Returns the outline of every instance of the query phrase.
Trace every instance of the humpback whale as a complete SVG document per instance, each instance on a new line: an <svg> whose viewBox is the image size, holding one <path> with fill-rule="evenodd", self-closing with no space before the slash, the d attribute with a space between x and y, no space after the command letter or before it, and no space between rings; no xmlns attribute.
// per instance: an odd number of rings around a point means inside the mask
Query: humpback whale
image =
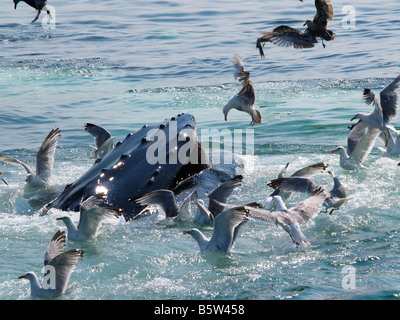
<svg viewBox="0 0 400 320"><path fill-rule="evenodd" d="M122 210L126 221L131 220L147 207L127 200L158 189L168 189L178 194L189 188L190 180L212 165L197 139L197 126L194 116L187 114L180 114L155 125L145 125L135 133L128 134L124 140L117 143L113 149L103 157L96 160L92 167L75 182L66 186L63 192L52 202L45 206L45 210L54 208L66 211L79 211L82 203L91 196L101 194L105 196L104 205L118 208Z"/></svg>

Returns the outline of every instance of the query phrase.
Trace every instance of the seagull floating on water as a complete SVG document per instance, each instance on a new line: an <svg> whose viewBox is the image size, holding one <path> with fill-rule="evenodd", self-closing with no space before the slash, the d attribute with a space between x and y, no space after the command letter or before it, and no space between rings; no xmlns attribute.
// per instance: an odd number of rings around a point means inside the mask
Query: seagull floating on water
<svg viewBox="0 0 400 320"><path fill-rule="evenodd" d="M29 272L19 277L18 279L26 278L30 281L31 289L31 296L43 298L53 298L61 295L70 293L76 283L67 286L72 272L83 256L84 252L78 249L75 249L64 251L65 239L65 232L58 231L53 237L44 256L44 264L46 272L42 284L40 284L38 278L34 272Z"/></svg>
<svg viewBox="0 0 400 320"><path fill-rule="evenodd" d="M47 0L13 0L14 2L14 8L16 9L19 2L22 1L26 3L30 6L37 10L38 10L37 14L31 23L33 23L39 18L40 14L43 9L46 10L47 14L48 14L50 19L52 19L50 12L50 10L47 6Z"/></svg>
<svg viewBox="0 0 400 320"><path fill-rule="evenodd" d="M61 137L59 128L51 130L47 137L45 139L37 153L36 162L36 172L30 166L23 162L17 159L4 155L0 155L0 161L9 162L7 163L23 165L28 174L26 181L28 186L33 187L46 187L51 185L52 181L51 181L53 170L55 152L58 140Z"/></svg>
<svg viewBox="0 0 400 320"><path fill-rule="evenodd" d="M261 115L259 111L254 108L255 98L255 94L253 84L250 78L250 73L245 70L243 63L238 56L235 56L233 63L236 70L234 74L236 79L242 86L242 90L228 101L226 105L223 108L223 113L226 122L227 120L227 116L230 110L233 108L239 111L242 111L250 114L252 118L251 125L257 124L261 124Z"/></svg>
<svg viewBox="0 0 400 320"><path fill-rule="evenodd" d="M93 136L95 142L95 146L93 148L95 151L94 155L96 158L100 158L104 156L110 152L114 147L114 143L115 137L112 137L109 131L97 125L89 123L85 123L85 130Z"/></svg>
<svg viewBox="0 0 400 320"><path fill-rule="evenodd" d="M68 238L72 240L86 240L90 238L95 238L98 234L99 227L102 221L107 218L119 217L123 214L120 209L112 207L104 207L100 205L103 203L104 197L99 195L94 195L85 200L82 204L80 210L80 217L79 222L77 226L75 226L70 217L66 216L60 217L56 219L64 222L67 227L68 233Z"/></svg>
<svg viewBox="0 0 400 320"><path fill-rule="evenodd" d="M259 50L261 57L265 57L263 50L263 46L265 42L271 42L274 44L285 47L292 46L297 49L308 48L314 47L317 42L317 38L322 38L322 44L325 49L324 40L329 41L334 40L334 33L330 30L327 29L327 24L328 20L332 20L334 15L333 8L331 4L331 0L315 0L315 6L317 11L313 19L314 20L307 20L303 25L308 27L303 32L294 28L284 25L279 26L273 29L272 31L263 33L263 35L257 39L257 47Z"/></svg>

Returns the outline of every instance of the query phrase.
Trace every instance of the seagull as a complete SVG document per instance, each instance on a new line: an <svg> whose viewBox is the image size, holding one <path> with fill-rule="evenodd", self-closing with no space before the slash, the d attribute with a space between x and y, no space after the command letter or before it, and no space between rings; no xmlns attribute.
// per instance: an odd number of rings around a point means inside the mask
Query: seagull
<svg viewBox="0 0 400 320"><path fill-rule="evenodd" d="M28 173L26 181L28 186L33 187L46 187L51 185L51 181L53 169L55 152L58 140L61 137L59 128L51 130L47 137L45 139L37 153L36 162L36 172L30 167L25 163L21 161L11 157L4 155L0 155L0 161L16 164L22 165Z"/></svg>
<svg viewBox="0 0 400 320"><path fill-rule="evenodd" d="M201 224L213 224L215 217L224 211L224 206L219 205L214 201L210 201L207 208L202 198L195 201L198 210L194 218L194 222ZM231 179L221 184L209 194L213 198L219 202L226 203L228 199L236 188L241 185L243 179L243 175L237 175Z"/></svg>
<svg viewBox="0 0 400 320"><path fill-rule="evenodd" d="M37 14L33 21L30 23L34 23L39 17L42 9L45 9L51 20L52 18L50 13L50 9L47 6L47 0L13 0L14 2L14 8L16 9L19 2L22 1L26 3L30 6L37 10L38 10Z"/></svg>
<svg viewBox="0 0 400 320"><path fill-rule="evenodd" d="M380 92L380 102L374 93L371 89L365 88L363 94L363 99L368 105L373 104L375 108L373 112L369 114L363 113L358 113L350 120L352 121L355 119L359 119L367 124L371 127L377 128L381 130L384 138L386 148L389 142L390 142L391 136L389 129L393 131L397 134L397 131L390 122L393 119L397 116L397 95L395 90L399 88L400 82L400 76L399 76L394 80Z"/></svg>
<svg viewBox="0 0 400 320"><path fill-rule="evenodd" d="M228 112L233 108L250 114L252 118L251 125L257 124L261 124L261 115L258 110L254 109L255 95L253 84L250 78L250 73L245 70L243 63L238 56L235 56L233 63L236 70L234 74L236 79L242 86L242 90L237 94L229 100L223 108L223 112L226 122Z"/></svg>
<svg viewBox="0 0 400 320"><path fill-rule="evenodd" d="M265 56L262 48L265 42L271 42L274 44L285 47L292 46L297 49L308 48L314 47L317 42L317 38L322 38L322 44L325 49L324 40L329 41L334 40L334 33L330 30L327 29L327 21L333 19L333 7L330 0L315 0L315 6L317 11L312 21L307 19L303 26L307 26L306 30L303 32L294 28L284 25L279 26L273 29L272 31L263 33L263 35L257 39L257 47L262 58Z"/></svg>
<svg viewBox="0 0 400 320"><path fill-rule="evenodd" d="M386 147L387 148L377 147L383 154L392 155L396 155L400 154L400 133L396 133L396 140L391 136L390 135L388 143Z"/></svg>
<svg viewBox="0 0 400 320"><path fill-rule="evenodd" d="M272 180L267 184L274 189L278 189L282 191L299 192L311 194L318 186L315 182L308 178L300 177L291 177L287 178L280 178ZM326 198L322 205L326 208L326 212L328 212L328 209L332 208L329 214L331 215L333 211L338 210L343 204L349 200L346 195L345 189L339 180L332 171L326 171L331 175L333 179L334 185L330 192L324 190Z"/></svg>
<svg viewBox="0 0 400 320"><path fill-rule="evenodd" d="M227 253L233 248L240 229L248 220L249 210L244 206L236 206L238 207L233 207L223 212L216 217L214 221L214 230L211 239L207 238L199 229L195 228L188 230L184 230L182 234L190 234L197 242L202 253L207 252L220 252Z"/></svg>
<svg viewBox="0 0 400 320"><path fill-rule="evenodd" d="M104 197L99 194L90 197L84 201L81 205L80 212L80 217L79 222L77 226L75 226L70 217L66 216L56 218L56 220L60 220L64 222L67 228L68 232L68 239L73 240L86 240L90 238L95 238L98 234L100 224L103 220L107 218L119 217L123 214L120 209L112 207L105 207L99 206L103 203Z"/></svg>
<svg viewBox="0 0 400 320"><path fill-rule="evenodd" d="M323 162L319 162L314 164L310 165L298 170L291 175L291 177L298 177L309 178L317 174L319 174L326 170L329 165ZM272 208L275 195L280 195L282 199L286 200L290 198L290 192L283 192L278 188L274 188L275 190L268 196L265 207L268 210ZM288 162L278 175L278 179L288 177L287 171L289 164Z"/></svg>
<svg viewBox="0 0 400 320"><path fill-rule="evenodd" d="M245 207L250 211L249 215L249 219L265 222L282 227L290 236L296 248L297 248L302 244L309 244L308 240L302 232L300 228L300 224L314 219L320 212L320 208L324 201L325 201L326 195L323 189L319 187L317 187L306 200L303 201L293 208L288 209L279 195L273 197L277 207L277 211L271 211L254 207Z"/></svg>
<svg viewBox="0 0 400 320"><path fill-rule="evenodd" d="M348 137L348 145L347 150L342 146L340 146L330 152L332 153L339 152L340 156L340 165L343 169L350 170L360 169L365 168L362 164L367 156L369 155L373 147L375 142L381 131L379 129L370 127L365 123L361 121L354 126L351 130Z"/></svg>
<svg viewBox="0 0 400 320"><path fill-rule="evenodd" d="M19 277L18 279L26 278L30 281L31 289L31 297L49 298L53 298L61 295L70 293L72 289L76 284L76 282L68 286L68 283L72 272L83 256L84 252L78 249L75 249L64 251L65 239L65 232L58 231L53 237L44 256L44 264L45 274L41 285L38 278L34 272L29 272Z"/></svg>
<svg viewBox="0 0 400 320"><path fill-rule="evenodd" d="M127 200L130 202L134 202L141 206L149 206L153 205L157 207L162 210L165 214L166 218L172 218L176 221L186 222L192 219L190 202L197 197L197 193L194 189L184 200L181 206L179 208L176 201L175 193L170 190L164 189L159 189Z"/></svg>
<svg viewBox="0 0 400 320"><path fill-rule="evenodd" d="M92 148L95 150L94 156L97 158L100 158L104 156L110 152L114 147L114 143L115 137L111 136L110 132L103 128L94 124L89 123L85 123L85 131L86 131L92 135L95 141L95 147Z"/></svg>

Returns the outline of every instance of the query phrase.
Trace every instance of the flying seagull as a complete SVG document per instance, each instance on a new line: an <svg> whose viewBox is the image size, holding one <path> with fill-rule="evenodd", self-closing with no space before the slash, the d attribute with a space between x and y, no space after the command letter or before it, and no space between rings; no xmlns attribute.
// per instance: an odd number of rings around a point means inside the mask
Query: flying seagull
<svg viewBox="0 0 400 320"><path fill-rule="evenodd" d="M107 218L119 217L123 214L120 209L112 207L105 207L101 206L104 199L103 195L94 195L85 200L81 205L80 212L80 217L79 222L77 226L75 226L70 217L66 216L60 217L56 219L64 222L67 227L68 233L68 238L72 240L85 240L96 237L98 233L99 228L102 221Z"/></svg>
<svg viewBox="0 0 400 320"><path fill-rule="evenodd" d="M293 208L287 209L281 197L278 195L274 197L277 207L277 211L271 211L254 207L246 207L249 211L249 219L265 222L282 227L290 236L296 248L298 248L302 243L309 244L308 240L302 232L300 228L300 224L314 219L320 212L320 208L326 197L324 190L318 186L305 201L303 201Z"/></svg>
<svg viewBox="0 0 400 320"><path fill-rule="evenodd" d="M235 55L233 62L235 69L234 75L236 80L242 85L241 91L229 100L223 108L223 113L226 122L227 120L227 116L229 111L233 108L250 114L252 118L251 125L257 124L261 124L261 115L259 111L254 108L255 98L255 94L253 84L250 78L250 73L245 70L243 63L239 57Z"/></svg>
<svg viewBox="0 0 400 320"><path fill-rule="evenodd" d="M22 1L26 3L38 11L37 14L34 19L31 23L34 23L39 17L42 9L46 10L46 11L49 16L51 20L52 18L50 13L50 9L47 6L47 0L13 0L14 2L14 8L16 9L19 2Z"/></svg>
<svg viewBox="0 0 400 320"><path fill-rule="evenodd" d="M294 172L290 177L296 177L309 178L315 175L319 174L323 172L328 168L328 164L321 162L316 163L300 169ZM269 210L273 207L274 196L280 195L283 200L289 199L291 194L288 190L281 190L278 186L268 197L266 201L265 209ZM283 178L288 178L287 171L289 164L288 162L278 175L278 179Z"/></svg>
<svg viewBox="0 0 400 320"><path fill-rule="evenodd" d="M297 49L308 48L314 47L317 42L317 38L322 38L322 44L325 49L324 40L329 41L334 40L334 33L330 30L327 29L328 20L332 20L334 15L331 0L315 0L316 13L313 20L307 20L303 25L308 27L303 32L289 26L283 25L276 27L272 31L263 33L263 35L257 39L257 47L259 50L261 57L265 57L263 50L263 46L265 42L271 42L274 44L285 47L292 46Z"/></svg>
<svg viewBox="0 0 400 320"><path fill-rule="evenodd" d="M70 292L76 283L67 286L72 272L83 256L84 252L78 249L75 249L64 251L65 239L65 232L58 231L53 237L44 256L44 264L46 272L42 284L40 284L38 278L34 272L29 272L19 277L18 279L26 278L30 281L31 289L31 296L43 298L53 298Z"/></svg>
<svg viewBox="0 0 400 320"><path fill-rule="evenodd" d="M30 187L48 187L51 183L51 179L53 171L54 159L55 152L58 140L61 137L59 128L51 130L47 137L45 139L37 153L36 162L36 172L29 166L25 163L21 161L11 157L4 155L0 155L0 161L7 162L13 164L18 164L23 166L28 173L26 181Z"/></svg>
<svg viewBox="0 0 400 320"><path fill-rule="evenodd" d="M380 129L384 138L386 148L391 137L389 129L397 133L396 129L391 125L390 121L397 116L397 93L394 91L399 88L400 82L400 76L399 76L394 80L380 92L380 102L372 90L368 88L364 89L363 94L363 99L368 105L373 104L375 109L370 114L362 113L358 113L350 120L359 119L368 125L368 126L373 127Z"/></svg>
<svg viewBox="0 0 400 320"><path fill-rule="evenodd" d="M267 184L274 189L278 189L282 191L297 192L312 194L312 193L318 186L314 181L309 178L299 177L290 177L286 178L280 178L272 180ZM349 200L346 196L345 190L339 179L335 176L333 172L327 171L333 178L334 185L330 192L324 190L324 192L326 197L322 205L326 208L326 212L331 208L330 215L334 210L338 210L340 206Z"/></svg>

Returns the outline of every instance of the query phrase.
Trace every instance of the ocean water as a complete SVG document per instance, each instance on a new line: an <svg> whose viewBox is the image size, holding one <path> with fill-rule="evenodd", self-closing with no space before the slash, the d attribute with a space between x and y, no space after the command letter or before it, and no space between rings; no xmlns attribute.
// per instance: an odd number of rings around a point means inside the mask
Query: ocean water
<svg viewBox="0 0 400 320"><path fill-rule="evenodd" d="M318 161L325 161L343 183L351 200L332 215L323 214L301 227L312 246L295 249L288 235L281 228L252 221L244 226L233 251L228 254L201 254L195 240L181 232L192 225L175 225L156 215L127 223L122 218L103 222L101 236L89 241L67 241L67 248L82 248L86 253L70 278L78 283L74 292L60 299L245 299L264 300L297 299L398 299L400 295L400 255L399 156L384 156L375 148L365 162L366 170L348 172L339 166L338 155L329 152L339 145L346 145L349 121L355 113L372 111L361 101L363 88L370 88L377 93L400 74L400 3L386 0L379 7L373 0L359 1L332 0L336 16L328 25L336 34L336 39L323 48L320 42L314 49L301 50L265 45L266 59L261 59L255 46L259 34L283 23L301 29L305 20L312 17L315 11L313 1L182 1L70 1L66 3L48 1L56 10L54 29L41 25L43 16L33 25L34 10L21 2L15 11L11 1L0 3L0 153L15 157L34 166L36 153L44 138L53 127L60 127L62 135L56 151L55 182L50 198L55 196L92 166L92 137L84 131L84 123L91 122L105 127L119 140L147 123L155 123L182 112L194 114L199 129L254 129L254 152L243 156L245 163L243 185L232 195L231 204L241 204L251 201L264 202L272 190L266 184L290 161L289 173ZM24 192L25 173L21 166L0 163L0 172L9 185L0 184L0 300L30 299L28 282L16 278L30 270L40 274L45 250L56 229L66 229L56 218L66 213L54 211L43 217L34 213L48 199L44 194ZM233 77L232 56L238 53L251 75L256 93L256 107L262 114L263 124L250 128L250 116L233 110L225 123L222 112L223 104L241 89ZM327 189L333 187L330 175L318 175L315 180ZM355 281L352 286L346 286L346 270L352 270ZM354 7L354 25L348 23L347 4ZM293 206L304 197L296 194L287 204ZM212 228L204 227L202 231L211 236ZM76 222L80 214L70 212ZM399 128L399 119L392 122Z"/></svg>

